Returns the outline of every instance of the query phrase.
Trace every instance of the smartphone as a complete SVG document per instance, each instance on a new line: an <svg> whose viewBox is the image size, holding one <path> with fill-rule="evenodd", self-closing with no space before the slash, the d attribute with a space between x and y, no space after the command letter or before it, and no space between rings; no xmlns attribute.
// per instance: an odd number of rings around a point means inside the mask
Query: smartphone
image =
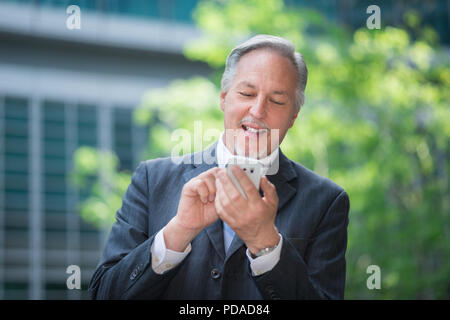
<svg viewBox="0 0 450 320"><path fill-rule="evenodd" d="M228 162L225 167L226 167L227 173L230 178L244 198L247 199L247 197L242 188L240 184L236 178L233 174L231 170L232 165L238 165L246 174L250 179L255 186L257 190L259 190L261 175L262 177L262 166L259 161L255 159L237 156L233 156Z"/></svg>

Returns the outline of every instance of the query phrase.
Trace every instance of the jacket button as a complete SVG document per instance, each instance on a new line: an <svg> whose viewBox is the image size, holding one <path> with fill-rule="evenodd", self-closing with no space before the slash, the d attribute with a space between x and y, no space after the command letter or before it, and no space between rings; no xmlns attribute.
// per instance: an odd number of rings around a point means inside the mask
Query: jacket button
<svg viewBox="0 0 450 320"><path fill-rule="evenodd" d="M220 271L217 269L215 268L211 270L211 277L214 279L218 279L221 275Z"/></svg>
<svg viewBox="0 0 450 320"><path fill-rule="evenodd" d="M276 295L275 290L272 286L267 286L266 288L266 292L269 294L271 299L274 300L279 300L280 298Z"/></svg>
<svg viewBox="0 0 450 320"><path fill-rule="evenodd" d="M139 266L135 268L132 272L130 276L130 280L134 280L140 272L140 268Z"/></svg>

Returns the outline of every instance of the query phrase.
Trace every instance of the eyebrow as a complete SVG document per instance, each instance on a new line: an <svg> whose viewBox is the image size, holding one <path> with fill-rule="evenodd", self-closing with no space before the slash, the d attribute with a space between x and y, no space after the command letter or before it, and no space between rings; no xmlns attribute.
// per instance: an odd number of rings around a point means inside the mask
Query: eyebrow
<svg viewBox="0 0 450 320"><path fill-rule="evenodd" d="M273 91L273 94L282 95L287 95L287 92L285 91Z"/></svg>
<svg viewBox="0 0 450 320"><path fill-rule="evenodd" d="M238 83L237 87L239 87L243 85L253 89L256 89L256 86L251 83L252 82L246 81L245 80ZM271 93L278 95L288 95L286 91L280 90L276 90Z"/></svg>

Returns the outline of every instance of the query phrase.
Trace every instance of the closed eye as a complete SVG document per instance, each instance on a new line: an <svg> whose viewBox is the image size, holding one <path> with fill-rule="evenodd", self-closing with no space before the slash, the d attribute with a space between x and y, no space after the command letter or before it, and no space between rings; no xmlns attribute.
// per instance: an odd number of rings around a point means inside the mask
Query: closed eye
<svg viewBox="0 0 450 320"><path fill-rule="evenodd" d="M280 102L275 100L271 100L272 102L278 105L284 105L285 103L284 102Z"/></svg>
<svg viewBox="0 0 450 320"><path fill-rule="evenodd" d="M248 97L252 96L253 95L245 92L239 92L240 95Z"/></svg>

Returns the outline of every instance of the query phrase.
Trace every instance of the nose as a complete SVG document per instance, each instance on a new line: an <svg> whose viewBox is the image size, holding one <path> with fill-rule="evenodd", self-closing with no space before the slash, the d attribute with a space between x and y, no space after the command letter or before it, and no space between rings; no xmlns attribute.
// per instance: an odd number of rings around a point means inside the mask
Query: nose
<svg viewBox="0 0 450 320"><path fill-rule="evenodd" d="M263 119L266 115L266 105L265 98L262 96L257 96L259 97L255 100L250 108L249 112L252 117L259 119Z"/></svg>

